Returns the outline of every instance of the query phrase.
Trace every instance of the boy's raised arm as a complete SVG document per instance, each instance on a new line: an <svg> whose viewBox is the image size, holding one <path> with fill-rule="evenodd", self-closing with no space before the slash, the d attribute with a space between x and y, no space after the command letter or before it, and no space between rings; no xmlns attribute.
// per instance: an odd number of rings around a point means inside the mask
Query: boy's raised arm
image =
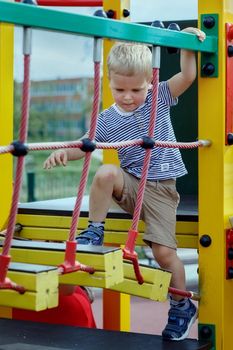
<svg viewBox="0 0 233 350"><path fill-rule="evenodd" d="M188 89L195 79L196 77L196 63L195 52L187 50L181 50L180 59L180 72L168 80L168 82L171 94L174 98L179 96ZM182 30L184 32L190 33L192 34L196 34L197 36L200 41L204 41L206 36L204 32L197 28L189 27Z"/></svg>

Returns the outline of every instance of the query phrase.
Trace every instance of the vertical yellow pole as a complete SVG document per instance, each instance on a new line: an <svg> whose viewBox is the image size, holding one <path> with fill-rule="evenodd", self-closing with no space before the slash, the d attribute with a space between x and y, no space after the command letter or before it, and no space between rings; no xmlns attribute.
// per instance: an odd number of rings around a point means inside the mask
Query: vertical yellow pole
<svg viewBox="0 0 233 350"><path fill-rule="evenodd" d="M206 234L210 236L212 241L210 246L206 248L200 245L199 254L199 271L200 277L201 299L199 307L199 323L204 324L209 324L215 326L216 345L216 349L227 350L232 348L232 341L233 319L232 315L233 305L233 280L226 280L225 230L229 227L229 214L233 215L233 152L232 147L225 146L225 126L226 68L225 22L233 22L233 0L215 0L203 1L199 0L199 16L202 14L219 14L219 73L217 78L202 78L199 76L198 96L199 106L199 139L210 139L212 142L212 147L199 150L199 233L200 237Z"/></svg>
<svg viewBox="0 0 233 350"><path fill-rule="evenodd" d="M106 290L103 290L103 325L104 329L127 331L131 330L130 329L130 296L125 294ZM103 81L103 109L108 108L113 102L112 96L109 87L107 72L107 67L106 63L109 50L113 44L113 41L106 39L104 41L104 58ZM123 12L124 9L130 10L130 0L103 0L104 11L114 10L115 14L115 18L123 20L129 20L129 17L125 18L124 19ZM113 151L108 151L104 151L104 163L118 164L117 152Z"/></svg>
<svg viewBox="0 0 233 350"><path fill-rule="evenodd" d="M13 26L11 25L0 23L0 145L7 145L12 141L13 129ZM5 227L8 217L11 202L12 192L12 184L13 178L12 174L13 168L12 155L2 155L0 158L0 230ZM12 309L7 307L0 307L0 317L12 318Z"/></svg>
<svg viewBox="0 0 233 350"><path fill-rule="evenodd" d="M111 48L114 42L113 41L109 39L105 39L104 42L104 61L103 88L103 109L107 108L113 103L113 99L109 87L109 83L107 73L107 58L109 51ZM125 9L130 10L130 0L104 0L103 2L105 11L112 10L114 11L116 15L115 18L119 20L126 21L130 21L130 17L124 17L123 14L123 10ZM113 150L105 150L103 155L104 163L117 164L118 164L117 152Z"/></svg>
<svg viewBox="0 0 233 350"><path fill-rule="evenodd" d="M0 145L7 145L12 142L13 126L13 26L11 25L0 23ZM1 155L0 158L0 231L5 225L7 220L11 202L12 190L12 155Z"/></svg>

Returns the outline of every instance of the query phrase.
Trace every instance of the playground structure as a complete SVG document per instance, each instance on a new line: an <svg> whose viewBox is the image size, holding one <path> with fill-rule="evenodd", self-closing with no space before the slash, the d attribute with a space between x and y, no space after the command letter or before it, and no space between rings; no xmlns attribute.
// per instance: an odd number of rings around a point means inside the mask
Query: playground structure
<svg viewBox="0 0 233 350"><path fill-rule="evenodd" d="M212 140L212 147L200 149L198 157L199 184L198 221L177 221L177 235L180 247L199 248L199 267L201 299L199 303L199 339L212 340L212 349L231 349L231 331L233 323L231 314L232 272L232 234L231 225L233 209L232 168L232 146L230 148L232 128L232 84L231 80L232 68L232 31L233 1L222 1L221 5L217 0L199 2L199 23L208 36L206 42L202 45L193 40L185 40L185 33L173 33L150 27L140 29L135 25L111 21L112 31L103 19L93 18L80 20L80 25L76 26L70 19L77 21L78 16L61 14L56 16L50 11L28 7L21 9L16 4L17 17L13 11L8 13L7 8L12 4L0 3L0 21L34 27L45 27L52 30L70 31L74 33L118 39L139 41L162 46L174 46L174 41L177 48L189 48L202 52L198 80L198 116L199 138ZM13 76L12 72L13 54L13 30L12 25L1 23L0 28L1 56L0 65L1 86L0 99L0 128L2 136L2 145L10 144L12 140L12 112ZM26 208L21 208L16 221L22 225L20 236L25 238L54 240L58 237L65 241L71 218L65 217L59 218L55 216L28 214ZM129 303L129 296L114 293L117 307L111 314L113 321L108 319L108 311L112 302L112 291L105 290L105 306L104 327L129 331L129 314L120 311ZM5 199L0 205L1 215L0 229L5 227L9 212L12 190L12 159L10 155L1 155L0 160L0 168L5 170L1 175L0 197ZM106 243L124 244L126 240L126 233L130 225L128 217L123 213L117 218L112 214L107 221ZM122 19L122 10L130 7L128 1L106 1L103 5L106 10L112 9L116 18ZM45 253L46 259L39 250L38 256L32 251L32 258L28 257L28 263L41 263L53 260L53 252ZM104 76L103 87L103 108L108 107L111 101ZM20 254L25 255L25 251L12 246L11 252L14 263L22 260ZM54 285L58 276L49 268L45 273L56 275L47 295L53 295L50 300L54 301ZM106 247L104 253L111 255L120 256L120 249L113 250ZM39 289L41 292L40 301L44 300L44 288L48 275ZM107 38L104 44L105 59L111 43ZM79 279L74 282L92 285L87 279L92 276L86 274L82 283ZM79 229L86 227L86 217L79 220ZM105 162L112 161L112 153L106 152L104 158ZM123 276L110 275L108 270L108 275L118 279L114 281L116 287ZM61 277L67 284L72 275L65 275ZM42 18L45 13L50 20L42 25ZM3 317L10 313L8 309L0 309ZM1 304L7 291L0 291ZM104 279L104 284L100 287L110 287ZM90 259L92 265L93 259L90 254L85 263ZM143 225L140 223L139 231L143 232ZM142 244L140 236L136 244ZM47 300L47 306L54 306ZM86 20L90 24L87 31ZM51 265L58 265L55 260ZM38 17L32 16L36 11ZM219 38L217 51L217 37Z"/></svg>

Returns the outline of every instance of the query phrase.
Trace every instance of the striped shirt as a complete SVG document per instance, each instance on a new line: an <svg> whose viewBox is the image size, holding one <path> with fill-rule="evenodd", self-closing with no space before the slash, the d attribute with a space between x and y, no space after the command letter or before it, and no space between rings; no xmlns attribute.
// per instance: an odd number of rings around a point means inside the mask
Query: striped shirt
<svg viewBox="0 0 233 350"><path fill-rule="evenodd" d="M95 141L99 142L106 142L110 143L135 139L139 139L144 136L148 136L148 129L152 99L152 91L149 89L145 102L133 112L121 112L115 103L113 105L99 114L98 118ZM187 173L179 149L159 148L156 147L152 149L151 157L147 179L150 180L162 180L180 177ZM177 104L178 99L171 96L170 90L167 82L160 82L158 92L157 112L155 130L155 140L176 142L176 140L170 116L170 107ZM145 150L140 146L132 146L118 149L118 154L121 168L139 178L141 177L142 168L145 155Z"/></svg>

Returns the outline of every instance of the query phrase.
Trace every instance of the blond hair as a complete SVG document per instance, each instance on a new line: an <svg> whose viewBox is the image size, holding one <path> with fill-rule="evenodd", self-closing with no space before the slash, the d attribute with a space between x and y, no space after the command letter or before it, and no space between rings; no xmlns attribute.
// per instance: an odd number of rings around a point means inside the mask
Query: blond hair
<svg viewBox="0 0 233 350"><path fill-rule="evenodd" d="M128 76L132 76L136 74L143 74L148 81L151 81L152 73L152 55L150 49L145 45L134 43L125 43L121 42L114 45L111 49L108 56L107 63L109 79L111 76L111 72L122 75Z"/></svg>

